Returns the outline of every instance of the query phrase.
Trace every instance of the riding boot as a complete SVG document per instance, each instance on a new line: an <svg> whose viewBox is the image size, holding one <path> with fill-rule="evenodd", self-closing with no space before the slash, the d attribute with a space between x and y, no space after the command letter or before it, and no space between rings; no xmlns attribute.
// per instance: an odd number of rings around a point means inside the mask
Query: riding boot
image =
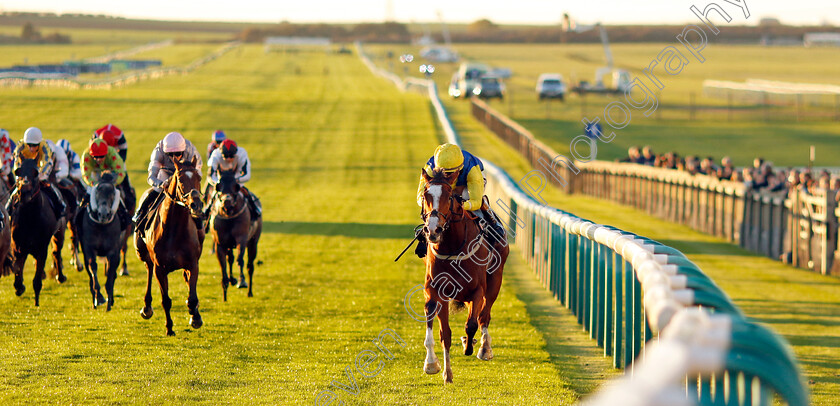
<svg viewBox="0 0 840 406"><path fill-rule="evenodd" d="M54 183L46 183L48 184L43 184L49 192L47 194L53 205L54 210L56 214L56 217L61 217L67 214L67 206L61 197L60 193L56 187Z"/></svg>
<svg viewBox="0 0 840 406"><path fill-rule="evenodd" d="M149 210L159 196L161 192L156 189L150 189L143 197L131 221L134 223L136 232L143 236L145 222Z"/></svg>
<svg viewBox="0 0 840 406"><path fill-rule="evenodd" d="M128 211L125 207L123 203L120 203L117 213L118 219L119 217L120 226L120 230L126 230L130 221L128 217Z"/></svg>
<svg viewBox="0 0 840 406"><path fill-rule="evenodd" d="M248 203L251 216L251 219L255 219L261 216L261 204L259 204L259 200L251 193L246 193L246 199Z"/></svg>
<svg viewBox="0 0 840 406"><path fill-rule="evenodd" d="M506 233L502 225L499 220L492 211L486 209L482 209L483 216L486 222L486 225L488 228L487 232L485 233L491 246L495 245L496 243L504 240Z"/></svg>
<svg viewBox="0 0 840 406"><path fill-rule="evenodd" d="M418 227L415 231L417 239L417 245L415 249L415 254L420 258L424 258L427 253L427 242L425 236L421 228Z"/></svg>

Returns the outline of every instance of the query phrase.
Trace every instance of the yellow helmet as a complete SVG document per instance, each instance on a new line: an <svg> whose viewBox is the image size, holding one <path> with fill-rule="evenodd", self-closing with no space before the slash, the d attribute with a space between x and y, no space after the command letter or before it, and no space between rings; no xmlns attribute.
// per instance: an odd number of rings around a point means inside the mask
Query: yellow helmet
<svg viewBox="0 0 840 406"><path fill-rule="evenodd" d="M447 172L453 172L463 168L464 160L463 154L461 150L457 145L446 143L437 147L434 153L435 166L442 169Z"/></svg>

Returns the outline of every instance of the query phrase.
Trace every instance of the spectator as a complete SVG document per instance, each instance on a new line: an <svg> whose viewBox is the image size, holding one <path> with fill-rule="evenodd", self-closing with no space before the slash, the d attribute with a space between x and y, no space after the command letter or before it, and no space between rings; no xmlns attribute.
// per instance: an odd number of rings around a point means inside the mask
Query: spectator
<svg viewBox="0 0 840 406"><path fill-rule="evenodd" d="M742 181L748 190L749 190L753 189L754 185L753 172L750 168L743 168L741 172L742 176L741 175Z"/></svg>
<svg viewBox="0 0 840 406"><path fill-rule="evenodd" d="M619 162L626 162L639 164L642 163L642 158L639 152L639 148L636 146L631 146L628 150L628 157L620 160Z"/></svg>
<svg viewBox="0 0 840 406"><path fill-rule="evenodd" d="M731 158L726 156L721 159L721 167L717 171L717 175L719 179L731 179L733 174L735 171Z"/></svg>
<svg viewBox="0 0 840 406"><path fill-rule="evenodd" d="M700 173L707 175L713 176L717 176L717 168L714 163L713 157L707 157L700 162Z"/></svg>
<svg viewBox="0 0 840 406"><path fill-rule="evenodd" d="M646 165L651 166L655 164L657 157L650 146L644 146L642 152L641 158L642 162L639 163Z"/></svg>

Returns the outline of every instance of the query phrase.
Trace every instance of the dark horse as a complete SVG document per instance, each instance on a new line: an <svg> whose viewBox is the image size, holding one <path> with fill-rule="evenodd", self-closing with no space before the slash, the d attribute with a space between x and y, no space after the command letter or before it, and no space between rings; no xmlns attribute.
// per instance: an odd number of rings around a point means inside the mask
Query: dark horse
<svg viewBox="0 0 840 406"><path fill-rule="evenodd" d="M170 314L171 302L168 292L168 274L173 271L183 269L183 276L189 287L189 295L187 303L191 318L190 325L197 330L203 324L198 308L199 303L196 290L199 268L198 260L201 254L205 231L195 223L203 214L203 206L200 189L201 174L192 163L175 161L175 171L163 187L159 203L146 215L150 216L143 229L135 233L135 247L139 259L145 263L148 273L144 307L141 311L141 316L147 320L153 316L151 288L153 274L157 278L162 296L162 305L166 315L166 323L167 335L175 335Z"/></svg>
<svg viewBox="0 0 840 406"><path fill-rule="evenodd" d="M33 281L33 288L35 292L35 305L39 306L39 297L45 275L44 270L47 253L51 238L54 244L52 255L54 266L57 270L56 278L61 284L67 280L62 270L60 253L63 243L66 222L63 216L57 216L50 204L49 199L41 190L41 183L38 178L39 174L36 160L23 160L20 167L16 169L18 196L19 201L14 205L15 209L10 215L15 277L14 286L18 296L22 295L26 289L23 283L23 270L27 256L32 255L36 261L36 271Z"/></svg>
<svg viewBox="0 0 840 406"><path fill-rule="evenodd" d="M79 273L84 269L82 261L79 261L80 243L78 231L74 222L77 210L80 208L78 204L74 204L68 208L69 212L67 227L67 237L69 241L70 256L69 260L70 264L74 266ZM77 203L80 196L84 196L85 192L81 182L68 177L65 184L58 183L58 188L66 202L72 202Z"/></svg>
<svg viewBox="0 0 840 406"><path fill-rule="evenodd" d="M68 222L68 230L70 234L70 242L71 254L70 263L76 267L77 271L81 272L83 269L82 262L78 260L78 252L80 252L80 242L75 223L72 220ZM128 184L128 178L127 175L123 182L117 187L123 203L128 213L133 213L136 208L136 198L134 188ZM85 192L84 188L79 181L73 181L72 186L64 187L59 187L66 199L69 198L68 195L75 196L84 196ZM125 238L120 251L120 264L118 268L120 276L128 276L127 264L128 238ZM129 222L128 227L127 236L132 235L134 224ZM75 218L75 214L72 218L71 219Z"/></svg>
<svg viewBox="0 0 840 406"><path fill-rule="evenodd" d="M117 215L121 200L116 186L112 183L116 180L112 173L106 173L101 176L100 182L94 189L85 213L79 221L78 227L81 238L81 247L90 281L90 288L94 308L106 303L109 312L114 303L114 297L113 290L120 259L121 248L127 241L130 229L121 230L120 220ZM107 302L102 294L97 274L97 257L106 257L106 281L105 286L108 297Z"/></svg>
<svg viewBox="0 0 840 406"><path fill-rule="evenodd" d="M426 268L424 290L427 327L424 344L427 352L424 369L427 374L435 374L441 370L440 364L434 352L433 321L436 314L440 325L440 336L444 358L444 383L452 383L452 376L450 356L451 337L448 302L469 303L469 315L466 322L466 337L462 338L465 355L473 355L474 336L481 327L481 346L477 354L478 359L487 360L493 359L489 331L491 308L499 293L502 280L503 268L510 249L504 240L490 246L471 213L463 209L461 202L462 187L452 190L459 173L448 174L440 170L436 170L431 178L423 171L425 183L423 210L424 232L429 243L426 259Z"/></svg>
<svg viewBox="0 0 840 406"><path fill-rule="evenodd" d="M211 214L212 233L216 255L221 268L224 298L226 302L228 285L237 284L237 280L233 275L234 250L239 249L236 259L240 272L238 288L249 288L248 297L252 297L254 263L257 253L257 246L262 227L262 221L261 217L252 220L246 199L236 179L234 171L222 171L215 189L217 195ZM248 253L248 273L249 281L245 283L244 268L244 256L246 248ZM226 269L226 260L230 275Z"/></svg>

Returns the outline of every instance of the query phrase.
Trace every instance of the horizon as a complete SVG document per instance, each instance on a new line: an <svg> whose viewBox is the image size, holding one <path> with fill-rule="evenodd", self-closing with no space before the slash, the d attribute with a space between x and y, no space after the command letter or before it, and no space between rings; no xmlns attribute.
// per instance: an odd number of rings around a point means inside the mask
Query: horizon
<svg viewBox="0 0 840 406"><path fill-rule="evenodd" d="M614 0L605 0L592 4L569 7L557 4L545 4L540 0L520 0L518 8L512 9L502 0L469 0L454 4L441 0L429 0L421 5L395 0L358 0L360 6L350 10L340 8L336 0L311 0L305 4L285 2L286 6L267 9L262 3L251 0L240 0L235 6L219 0L210 0L203 2L179 2L174 5L163 0L149 0L142 4L109 4L96 0L77 0L69 7L64 1L50 0L9 0L0 8L1 12L19 12L102 15L120 18L164 21L274 24L282 22L300 23L350 24L392 21L409 24L439 25L438 11L447 24L467 24L484 18L500 25L522 25L545 26L560 25L564 13L568 12L578 24L585 25L601 22L605 25L679 25L699 22L689 9L692 4L702 8L709 3L688 1L681 4L666 0L654 0L641 9L636 5ZM812 0L792 6L790 2L779 0L767 0L762 3L746 3L751 16L747 20L737 6L724 2L719 2L732 16L734 25L757 25L762 18L775 18L785 25L815 26L834 25L826 16L840 16L840 3L830 0Z"/></svg>

